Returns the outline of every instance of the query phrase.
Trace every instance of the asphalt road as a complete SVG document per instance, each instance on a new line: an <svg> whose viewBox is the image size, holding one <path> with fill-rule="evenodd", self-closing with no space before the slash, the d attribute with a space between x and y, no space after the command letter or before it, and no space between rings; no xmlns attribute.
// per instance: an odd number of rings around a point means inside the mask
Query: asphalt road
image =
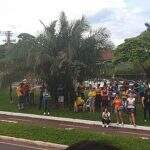
<svg viewBox="0 0 150 150"><path fill-rule="evenodd" d="M76 123L64 121L59 121L51 120L41 119L25 117L21 117L5 115L0 115L0 122L17 123L33 124L38 125L44 127L49 127L62 128L68 130L77 129L83 131L81 130L90 131L88 130L95 132L105 133L114 134L120 134L134 136L142 138L149 138L150 140L150 131L146 130L132 129L116 127L103 128L99 125L91 125L79 123Z"/></svg>
<svg viewBox="0 0 150 150"><path fill-rule="evenodd" d="M24 142L15 141L5 140L0 140L0 150L60 150L60 149L52 147L46 147L33 144L29 144Z"/></svg>

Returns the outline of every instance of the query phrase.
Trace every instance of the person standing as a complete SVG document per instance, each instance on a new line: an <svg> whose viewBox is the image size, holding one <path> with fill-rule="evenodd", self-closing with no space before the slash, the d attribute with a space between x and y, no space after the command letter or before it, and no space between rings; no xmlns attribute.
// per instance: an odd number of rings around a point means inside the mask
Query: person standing
<svg viewBox="0 0 150 150"><path fill-rule="evenodd" d="M64 97L65 93L63 84L59 84L58 88L57 89L58 102L58 106L61 108L64 108L64 104L65 96Z"/></svg>
<svg viewBox="0 0 150 150"><path fill-rule="evenodd" d="M133 124L135 126L136 126L135 115L135 99L134 94L130 93L128 98L127 99L127 110L129 115L129 119L132 125Z"/></svg>
<svg viewBox="0 0 150 150"><path fill-rule="evenodd" d="M103 88L102 86L101 95L101 99L102 97L101 103L102 109L103 109L107 108L109 103L108 98L108 91L106 83L105 82Z"/></svg>
<svg viewBox="0 0 150 150"><path fill-rule="evenodd" d="M141 81L138 88L139 98L140 96L140 101L143 101L144 97L145 87L143 82Z"/></svg>
<svg viewBox="0 0 150 150"><path fill-rule="evenodd" d="M27 80L24 82L25 86L24 84L25 88L24 86L25 90L25 97L26 101L25 99L27 105L31 104L30 98L30 94L29 94L31 89L29 81L28 83Z"/></svg>
<svg viewBox="0 0 150 150"><path fill-rule="evenodd" d="M117 125L119 125L120 120L122 125L125 124L123 122L122 111L121 113L122 109L122 101L119 96L120 95L116 94L116 98L115 96L113 103L115 108L115 110L117 121Z"/></svg>
<svg viewBox="0 0 150 150"><path fill-rule="evenodd" d="M46 115L46 111L49 116L49 103L50 95L47 89L48 88L45 88L43 93L43 97L44 111L44 115Z"/></svg>
<svg viewBox="0 0 150 150"><path fill-rule="evenodd" d="M43 94L44 90L44 86L43 84L40 88L39 103L39 110L41 110L43 102Z"/></svg>
<svg viewBox="0 0 150 150"><path fill-rule="evenodd" d="M142 100L142 104L144 112L144 121L147 122L147 111L149 115L149 121L150 119L150 87L148 87L145 92L144 97Z"/></svg>
<svg viewBox="0 0 150 150"><path fill-rule="evenodd" d="M24 79L22 82L22 89L23 97L24 105L28 105L29 103L29 84L27 83L27 79Z"/></svg>
<svg viewBox="0 0 150 150"><path fill-rule="evenodd" d="M18 99L18 108L19 110L24 109L24 104L23 97L23 93L22 89L23 87L23 83L21 83L17 86L16 91L16 92Z"/></svg>
<svg viewBox="0 0 150 150"><path fill-rule="evenodd" d="M138 86L139 86L137 81L135 81L134 85L133 85L135 93L138 94Z"/></svg>
<svg viewBox="0 0 150 150"><path fill-rule="evenodd" d="M31 100L29 100L31 105L34 105L35 103L35 94L36 88L33 83L30 87L29 95L29 99Z"/></svg>
<svg viewBox="0 0 150 150"><path fill-rule="evenodd" d="M115 98L117 93L118 93L118 87L116 83L111 83L108 89L109 89L109 106L111 111L112 109L113 102Z"/></svg>
<svg viewBox="0 0 150 150"><path fill-rule="evenodd" d="M110 87L111 95L111 100L113 101L116 95L117 92L118 94L118 89L116 84L113 83Z"/></svg>
<svg viewBox="0 0 150 150"><path fill-rule="evenodd" d="M13 102L13 96L12 95L13 91L12 87L12 83L10 83L9 87L9 91L10 101L11 105Z"/></svg>
<svg viewBox="0 0 150 150"><path fill-rule="evenodd" d="M95 101L96 109L99 110L100 109L101 101L101 91L100 84L98 84L96 90L96 96Z"/></svg>
<svg viewBox="0 0 150 150"><path fill-rule="evenodd" d="M85 100L84 91L85 91L85 87L82 81L80 84L79 82L79 85L77 89L78 95L79 97L80 95L82 99Z"/></svg>
<svg viewBox="0 0 150 150"><path fill-rule="evenodd" d="M95 112L95 101L96 93L95 88L91 87L93 86L91 84L90 89L88 96L89 98L88 97L90 108L90 112Z"/></svg>
<svg viewBox="0 0 150 150"><path fill-rule="evenodd" d="M127 89L128 88L122 87L121 93L122 103L123 107L123 111L126 112L127 110L127 101L129 90Z"/></svg>
<svg viewBox="0 0 150 150"><path fill-rule="evenodd" d="M146 91L149 87L150 89L150 85L148 81L146 81L145 84L145 89Z"/></svg>

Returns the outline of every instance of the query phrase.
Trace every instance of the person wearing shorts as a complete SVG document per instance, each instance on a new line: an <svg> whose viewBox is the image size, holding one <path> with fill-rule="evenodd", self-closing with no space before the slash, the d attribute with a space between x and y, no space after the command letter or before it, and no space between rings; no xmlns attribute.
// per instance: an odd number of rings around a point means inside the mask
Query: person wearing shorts
<svg viewBox="0 0 150 150"><path fill-rule="evenodd" d="M115 110L117 122L117 124L118 126L120 121L123 126L124 122L123 124L122 110L122 101L117 93L116 96L114 99L113 103Z"/></svg>
<svg viewBox="0 0 150 150"><path fill-rule="evenodd" d="M130 93L128 98L127 99L127 109L129 116L130 123L134 125L135 126L136 126L135 119L135 99L134 94Z"/></svg>

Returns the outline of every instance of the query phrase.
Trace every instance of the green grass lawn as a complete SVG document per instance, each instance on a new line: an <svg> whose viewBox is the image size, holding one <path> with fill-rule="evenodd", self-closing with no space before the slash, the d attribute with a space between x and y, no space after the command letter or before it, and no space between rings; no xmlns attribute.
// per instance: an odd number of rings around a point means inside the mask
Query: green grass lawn
<svg viewBox="0 0 150 150"><path fill-rule="evenodd" d="M87 112L82 112L74 113L72 108L72 110L65 108L67 109L50 109L50 115L55 116L61 117L76 118L81 119L94 120L100 120L100 113L98 112L93 113ZM8 90L4 89L6 90L0 90L0 110L7 111L15 112L19 112L17 108L17 99L16 101L15 99L13 104L10 103ZM137 109L137 113L136 118L138 126L139 125L146 125L150 126L150 121L145 123L143 119L143 112L141 106L138 106ZM37 105L33 105L35 106L29 106L20 112L25 113L40 114L43 114L43 111L39 110ZM125 123L129 123L128 117L127 114L123 114L124 116ZM113 122L116 122L114 112L111 117ZM36 103L38 103L38 99L36 99ZM15 98L15 93L14 96Z"/></svg>
<svg viewBox="0 0 150 150"><path fill-rule="evenodd" d="M38 140L43 141L56 143L61 144L69 145L83 140L93 140L111 143L112 144L122 149L123 150L148 150L150 147L150 140L145 140L131 136L127 136L110 134L106 134L98 132L83 131L75 130L76 129L71 130L59 129L47 127L44 127L36 125L19 124L5 123L1 123L0 126L0 134L3 135L11 136L21 138L29 139L34 140Z"/></svg>

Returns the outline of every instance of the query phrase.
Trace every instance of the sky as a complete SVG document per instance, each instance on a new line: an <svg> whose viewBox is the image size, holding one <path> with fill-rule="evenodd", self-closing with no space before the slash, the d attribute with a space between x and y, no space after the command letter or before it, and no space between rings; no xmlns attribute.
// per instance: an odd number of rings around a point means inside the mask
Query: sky
<svg viewBox="0 0 150 150"><path fill-rule="evenodd" d="M0 31L11 30L14 34L14 39L19 33L26 32L35 35L35 36L42 32L43 28L39 20L42 20L46 25L50 24L54 20L58 19L61 11L64 11L69 20L77 19L84 15L88 20L92 27L92 28L105 27L111 32L111 39L116 46L122 43L126 38L133 37L138 35L145 30L144 22L150 22L150 0L0 0ZM6 38L1 35L0 37L0 41L2 44L2 40Z"/></svg>

